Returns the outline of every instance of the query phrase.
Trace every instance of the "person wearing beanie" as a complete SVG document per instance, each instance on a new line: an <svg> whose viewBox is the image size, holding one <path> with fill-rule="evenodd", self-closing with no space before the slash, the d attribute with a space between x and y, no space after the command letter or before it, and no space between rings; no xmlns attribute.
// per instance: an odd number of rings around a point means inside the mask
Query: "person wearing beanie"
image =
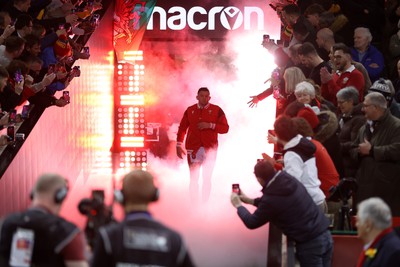
<svg viewBox="0 0 400 267"><path fill-rule="evenodd" d="M393 84L390 80L385 80L387 79L380 78L380 79L374 82L370 88L369 87L368 93L373 92L377 92L382 94L385 98L387 102L387 105L392 115L398 118L400 118L400 104L394 99L395 91Z"/></svg>
<svg viewBox="0 0 400 267"><path fill-rule="evenodd" d="M165 266L188 267L194 266L189 253L180 234L158 222L153 218L148 210L149 204L158 200L159 195L159 191L154 182L154 178L152 174L146 171L140 170L134 170L127 174L123 177L122 190L116 192L116 200L122 204L125 212L125 219L120 223L111 224L100 228L98 237L94 245L93 257L91 266L96 267L139 266Z"/></svg>
<svg viewBox="0 0 400 267"><path fill-rule="evenodd" d="M363 102L363 109L367 122L360 129L350 151L350 155L358 164L358 170L355 178L358 183L358 189L356 193L358 202L373 196L380 197L388 204L392 211L394 216L400 216L400 194L398 194L398 188L400 188L400 181L397 176L400 172L400 120L392 115L387 107L387 101L381 93L375 92L368 93Z"/></svg>
<svg viewBox="0 0 400 267"><path fill-rule="evenodd" d="M295 243L296 253L297 258L301 266L331 266L331 262L333 249L333 243L331 235L328 229L330 223L323 213L314 203L312 199L308 194L306 188L295 178L283 170L276 172L271 163L267 161L258 161L254 168L254 174L258 182L262 188L262 196L257 198L250 198L241 189L238 193L232 192L231 197L231 203L237 210L237 214L247 228L252 229L258 228L270 222L281 230L287 237ZM257 208L252 214L247 208L243 206L243 203L253 205Z"/></svg>

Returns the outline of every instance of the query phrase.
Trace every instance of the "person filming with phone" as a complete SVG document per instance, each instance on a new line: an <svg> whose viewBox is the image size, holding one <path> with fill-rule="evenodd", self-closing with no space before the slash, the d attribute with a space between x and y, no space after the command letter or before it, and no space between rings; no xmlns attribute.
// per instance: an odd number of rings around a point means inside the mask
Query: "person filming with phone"
<svg viewBox="0 0 400 267"><path fill-rule="evenodd" d="M323 212L319 209L307 192L305 187L295 178L284 171L276 171L270 162L262 160L257 162L254 168L254 174L258 182L262 187L262 196L254 199L249 197L241 190L231 192L231 203L237 210L238 215L248 229L254 229L258 228L269 222L273 223L277 227L291 240L295 241L296 255L301 267L310 266L331 266L331 262L333 250L333 241L330 233L328 229L329 223ZM256 210L252 213L243 205L243 203L256 206Z"/></svg>

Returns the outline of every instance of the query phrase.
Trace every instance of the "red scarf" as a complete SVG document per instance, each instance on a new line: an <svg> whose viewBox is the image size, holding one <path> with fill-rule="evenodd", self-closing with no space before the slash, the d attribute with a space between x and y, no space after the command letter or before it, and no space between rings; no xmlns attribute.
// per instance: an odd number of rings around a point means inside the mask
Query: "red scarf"
<svg viewBox="0 0 400 267"><path fill-rule="evenodd" d="M367 251L371 249L375 249L375 253L378 253L374 247L384 236L392 232L393 231L391 227L384 230L378 235L367 249L368 250L365 250L363 249L360 255L357 263L357 267L362 267L364 263L367 258L368 257L372 259L375 255L372 256L367 256Z"/></svg>

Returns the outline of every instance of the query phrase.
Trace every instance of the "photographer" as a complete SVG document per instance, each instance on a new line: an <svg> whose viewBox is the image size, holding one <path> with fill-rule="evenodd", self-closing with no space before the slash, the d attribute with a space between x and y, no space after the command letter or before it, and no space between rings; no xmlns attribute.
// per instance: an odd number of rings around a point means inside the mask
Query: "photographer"
<svg viewBox="0 0 400 267"><path fill-rule="evenodd" d="M98 238L95 243L92 266L97 267L130 266L194 266L191 260L190 256L180 235L174 231L154 220L148 210L148 205L158 199L158 190L155 186L153 180L153 176L148 172L140 170L134 170L126 175L123 180L122 190L118 192L121 198L117 200L122 203L126 215L124 221L118 224L113 224L100 228Z"/></svg>
<svg viewBox="0 0 400 267"><path fill-rule="evenodd" d="M254 173L257 180L263 188L262 191L263 194L260 198L252 199L248 197L241 191L231 194L231 203L237 209L237 213L247 228L252 229L258 228L269 222L278 227L287 237L295 242L296 252L297 259L302 267L307 266L331 266L331 261L333 249L333 241L328 229L329 223L321 210L316 206L303 185L293 177L284 171L276 172L272 165L266 161L258 161L254 168ZM256 206L258 208L251 214L242 204L242 202Z"/></svg>
<svg viewBox="0 0 400 267"><path fill-rule="evenodd" d="M4 221L1 228L0 241L0 266L19 266L86 267L88 265L84 258L85 246L84 236L77 226L58 216L62 204L67 195L68 191L67 184L65 178L55 174L45 174L39 177L32 191L32 206L25 211L8 216Z"/></svg>

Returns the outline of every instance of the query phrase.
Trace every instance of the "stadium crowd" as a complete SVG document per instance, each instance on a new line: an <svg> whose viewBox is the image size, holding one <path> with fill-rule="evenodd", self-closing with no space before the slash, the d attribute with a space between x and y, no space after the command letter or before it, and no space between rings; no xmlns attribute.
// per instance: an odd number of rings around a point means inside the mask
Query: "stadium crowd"
<svg viewBox="0 0 400 267"><path fill-rule="evenodd" d="M0 124L0 129L7 128L7 133L0 136L0 145L7 145L14 141L16 129L21 121L26 119L34 105L44 109L51 106L63 107L69 104L69 96L68 85L75 78L80 76L80 66L74 66L75 61L79 59L88 59L90 55L89 47L84 47L82 43L77 41L79 36L90 34L95 30L101 16L95 12L103 8L101 1L67 0L47 1L23 0L5 0L0 2L0 111L1 115ZM57 98L55 95L57 91L63 91L62 96Z"/></svg>
<svg viewBox="0 0 400 267"><path fill-rule="evenodd" d="M276 149L285 152L282 169L292 170L293 161L286 160L287 151L295 149L300 156L299 161L304 160L305 155L304 144L314 143L317 174L304 175L299 172L300 163L296 166L297 174L291 173L306 185L315 184L309 178L314 176L325 196L329 198L329 188L336 185L344 178L354 178L357 182L357 192L353 197L354 205L367 198L377 196L385 200L395 216L400 216L400 198L396 192L400 185L396 176L399 170L400 156L400 116L399 91L400 55L395 48L399 46L400 8L400 1L328 1L271 1L271 5L281 18L282 26L280 42L273 40L268 36L264 36L262 45L275 56L275 61L278 67L272 72L270 87L256 96L252 96L248 104L252 107L271 94L277 99L277 117L275 135L268 134L268 141L277 144ZM285 122L285 131L278 131L282 117L292 117L293 123ZM298 121L299 116L307 121L309 125L304 125L304 121ZM321 157L320 150L325 151L329 154ZM277 166L273 158L265 157ZM309 167L302 166L304 171L310 171Z"/></svg>

